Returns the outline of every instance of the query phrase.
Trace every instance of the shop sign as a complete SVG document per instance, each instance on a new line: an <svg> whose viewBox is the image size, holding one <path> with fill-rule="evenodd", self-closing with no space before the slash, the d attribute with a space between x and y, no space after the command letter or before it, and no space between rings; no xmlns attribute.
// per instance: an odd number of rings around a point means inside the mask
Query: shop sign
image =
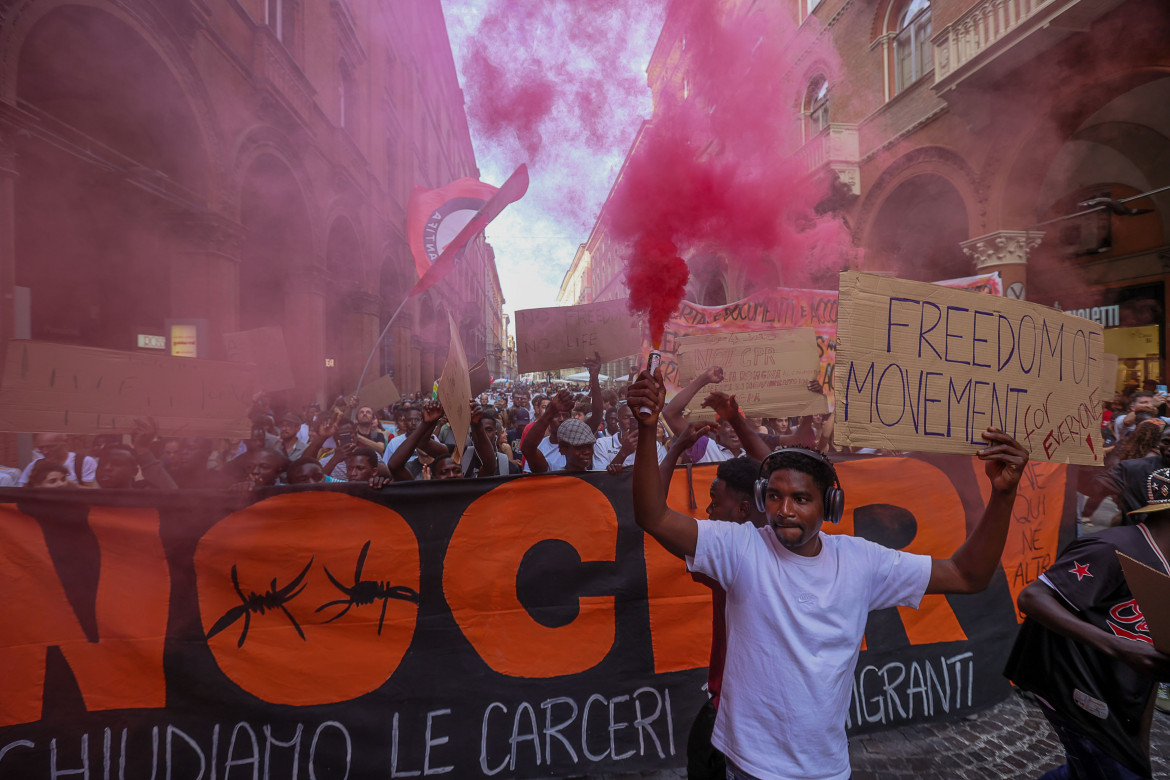
<svg viewBox="0 0 1170 780"><path fill-rule="evenodd" d="M1068 314L1088 319L1104 327L1117 327L1120 323L1120 305L1099 306L1063 310ZM1061 308L1057 304L1056 308Z"/></svg>

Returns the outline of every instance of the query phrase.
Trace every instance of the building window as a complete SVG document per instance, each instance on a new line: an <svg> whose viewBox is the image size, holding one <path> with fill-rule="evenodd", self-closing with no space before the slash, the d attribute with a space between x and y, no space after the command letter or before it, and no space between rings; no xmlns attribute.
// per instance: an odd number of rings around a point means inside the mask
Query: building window
<svg viewBox="0 0 1170 780"><path fill-rule="evenodd" d="M807 118L807 137L812 138L825 129L829 123L829 91L827 79L822 75L818 75L810 82L805 94L803 112Z"/></svg>
<svg viewBox="0 0 1170 780"><path fill-rule="evenodd" d="M340 126L348 130L352 136L356 132L357 116L357 99L356 86L353 71L346 62L342 61L339 65L339 116Z"/></svg>
<svg viewBox="0 0 1170 780"><path fill-rule="evenodd" d="M896 92L901 92L930 71L933 67L931 38L931 12L929 0L910 0L899 15L894 44L894 59Z"/></svg>
<svg viewBox="0 0 1170 780"><path fill-rule="evenodd" d="M293 43L294 23L294 12L292 0L266 0L265 11L265 24L271 28L278 39L291 49Z"/></svg>

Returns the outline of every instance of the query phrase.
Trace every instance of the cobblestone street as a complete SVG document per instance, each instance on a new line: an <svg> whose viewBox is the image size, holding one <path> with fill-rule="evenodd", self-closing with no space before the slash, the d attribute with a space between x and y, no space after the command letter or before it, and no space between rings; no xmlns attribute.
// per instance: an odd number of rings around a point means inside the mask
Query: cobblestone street
<svg viewBox="0 0 1170 780"><path fill-rule="evenodd" d="M1063 763L1063 750L1037 707L1022 695L1014 694L999 704L957 721L911 726L855 737L850 740L850 754L854 780L1030 780ZM1155 779L1170 779L1170 715L1156 711L1150 737ZM594 775L589 780L675 780L686 777L685 770L668 770L635 775Z"/></svg>
<svg viewBox="0 0 1170 780"><path fill-rule="evenodd" d="M916 778L923 780L971 780L983 778L1021 779L1034 778L1063 762L1062 748L1036 706L1022 695L1014 694L1005 701L984 711L954 722L912 726L850 739L850 752L855 780L893 780ZM1150 737L1155 778L1170 778L1170 716L1156 711Z"/></svg>

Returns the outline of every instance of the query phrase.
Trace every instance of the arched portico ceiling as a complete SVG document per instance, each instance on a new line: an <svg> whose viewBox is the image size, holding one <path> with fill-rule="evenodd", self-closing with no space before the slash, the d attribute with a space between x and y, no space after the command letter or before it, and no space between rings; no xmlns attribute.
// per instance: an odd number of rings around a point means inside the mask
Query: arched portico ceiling
<svg viewBox="0 0 1170 780"><path fill-rule="evenodd" d="M210 112L200 99L200 110L194 109L189 89L199 81L185 68L177 69L159 50L164 41L154 39L113 3L103 6L46 2L27 10L5 31L4 46L18 49L5 51L3 62L13 64L4 91L43 120L42 133L53 133L68 146L85 149L87 138L98 142L90 156L103 157L102 146L112 151L110 163L164 192L184 190L207 201L215 178L213 156L207 153L209 131L199 116Z"/></svg>
<svg viewBox="0 0 1170 780"><path fill-rule="evenodd" d="M312 274L318 263L308 210L299 185L287 163L276 154L262 154L255 157L241 176L240 221L246 234L241 248L240 281L240 319L243 328L283 324L285 320L285 294L293 274Z"/></svg>
<svg viewBox="0 0 1170 780"><path fill-rule="evenodd" d="M1069 193L1104 183L1123 184L1141 193L1170 185L1170 76L1141 84L1114 97L1085 119L1055 153L1045 175L1036 203L1038 214L1046 214L1054 204ZM1170 208L1161 208L1160 212L1164 233L1170 233Z"/></svg>
<svg viewBox="0 0 1170 780"><path fill-rule="evenodd" d="M886 195L877 211L865 245L868 256L867 267L895 272L899 277L931 282L972 274L971 262L962 251L960 243L970 237L969 222L962 196L951 181L936 173L921 173L902 181Z"/></svg>

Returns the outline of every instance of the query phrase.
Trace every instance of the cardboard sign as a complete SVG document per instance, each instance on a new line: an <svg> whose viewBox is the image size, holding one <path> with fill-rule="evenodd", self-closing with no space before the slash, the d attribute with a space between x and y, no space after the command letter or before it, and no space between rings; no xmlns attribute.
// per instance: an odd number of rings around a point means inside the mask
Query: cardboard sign
<svg viewBox="0 0 1170 780"><path fill-rule="evenodd" d="M807 386L818 374L820 363L815 330L806 327L799 328L689 336L678 339L677 348L680 384L685 385L711 366L721 366L724 371L724 382L706 387L706 391L717 390L735 396L744 414L763 417L781 417L820 414L828 411L828 402L823 394L811 392ZM689 420L715 419L714 411L700 406L707 393L701 390L688 405Z"/></svg>
<svg viewBox="0 0 1170 780"><path fill-rule="evenodd" d="M269 326L250 330L223 334L228 360L232 362L248 363L256 366L258 379L264 390L277 391L294 388L295 382L290 365L283 329L273 326Z"/></svg>
<svg viewBox="0 0 1170 780"><path fill-rule="evenodd" d="M1122 566L1126 581L1140 608L1149 630L1155 648L1163 653L1170 653L1170 604L1164 596L1170 592L1170 577L1118 551L1117 555Z"/></svg>
<svg viewBox="0 0 1170 780"><path fill-rule="evenodd" d="M456 325L449 313L450 347L442 375L437 382L437 392L455 440L455 460L461 464L470 425L470 405L471 394L470 379L467 360Z"/></svg>
<svg viewBox="0 0 1170 780"><path fill-rule="evenodd" d="M961 291L935 285L846 271L841 275L835 386L835 440L839 445L971 454L986 445L979 436L988 426L1000 428L1019 441L1038 460L1100 466L1104 456L1100 433L1101 378L1103 347L1102 327L1091 321L1028 302Z"/></svg>
<svg viewBox="0 0 1170 780"><path fill-rule="evenodd" d="M60 432L90 434L131 431L136 419L154 418L162 436L213 436L248 437L252 426L246 416L253 395L258 388L255 366L103 349L45 342L15 340L10 342L0 395L0 432Z"/></svg>
<svg viewBox="0 0 1170 780"><path fill-rule="evenodd" d="M517 366L520 374L583 366L584 360L598 353L603 362L637 354L641 348L641 329L639 321L630 315L627 300L619 299L574 306L520 310L516 311L516 332Z"/></svg>
<svg viewBox="0 0 1170 780"><path fill-rule="evenodd" d="M470 366L468 370L470 381L470 387L471 395L475 397L485 392L491 387L492 379L486 363L486 359L481 359Z"/></svg>
<svg viewBox="0 0 1170 780"><path fill-rule="evenodd" d="M362 406L368 406L376 410L384 408L400 400L402 396L392 378L386 375L372 381L363 386L358 392L359 402Z"/></svg>

